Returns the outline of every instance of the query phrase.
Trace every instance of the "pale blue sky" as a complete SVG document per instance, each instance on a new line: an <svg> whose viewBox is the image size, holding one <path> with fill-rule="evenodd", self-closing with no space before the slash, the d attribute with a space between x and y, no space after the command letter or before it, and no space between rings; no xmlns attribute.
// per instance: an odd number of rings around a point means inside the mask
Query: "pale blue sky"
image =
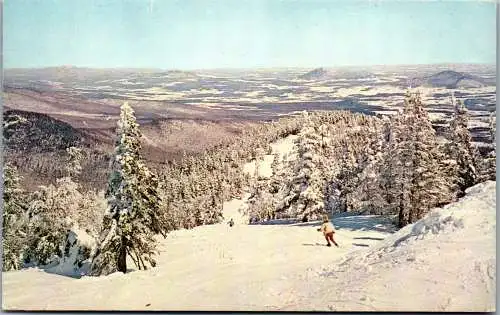
<svg viewBox="0 0 500 315"><path fill-rule="evenodd" d="M306 67L352 65L454 63L495 63L495 46L496 16L495 3L454 1L440 2L307 0L46 0L5 0L4 5L4 67L39 67L65 65L93 67L146 67L170 69L281 67Z"/></svg>

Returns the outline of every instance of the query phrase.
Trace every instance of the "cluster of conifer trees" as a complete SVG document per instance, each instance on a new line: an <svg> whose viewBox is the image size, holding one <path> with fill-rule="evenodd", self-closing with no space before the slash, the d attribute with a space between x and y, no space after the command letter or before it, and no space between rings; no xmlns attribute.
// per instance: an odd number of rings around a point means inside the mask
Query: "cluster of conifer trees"
<svg viewBox="0 0 500 315"><path fill-rule="evenodd" d="M179 162L173 162L154 173L147 166L141 155L141 134L133 111L128 104L123 104L117 131L118 135L106 192L101 192L83 189L76 179L81 172L82 150L74 147L68 148L67 169L63 172L66 176L57 179L54 184L39 187L38 191L26 192L20 185L20 178L13 166L8 163L4 166L4 245L3 270L18 269L26 265L47 265L61 263L70 258L73 248L77 249L77 256L73 255L75 270L87 262L91 262L88 273L95 275L107 274L116 271L126 271L126 255L130 256L140 270L155 265L156 241L155 234L165 235L174 229L194 227L200 225L221 222L223 202L240 195L248 180L242 169L244 163L257 156L257 152L266 149L272 141L291 133L299 128L299 120L293 118L285 119L280 122L264 123L248 129L239 137L223 142L213 149L197 156L186 156ZM74 239L74 231L85 232L87 237L96 240L90 244Z"/></svg>
<svg viewBox="0 0 500 315"><path fill-rule="evenodd" d="M472 142L468 127L468 114L462 102L453 100L454 111L446 134L440 137L436 133L418 93L407 95L403 109L395 115L378 117L339 111L307 113L303 116L304 125L299 132L296 142L295 158L282 161L273 161L273 176L269 179L258 179L253 186L250 210L250 215L258 220L277 218L296 218L304 221L327 213L350 211L398 215L397 221L400 227L419 219L432 208L455 200L464 194L466 188L486 179L495 179L495 158L493 150L487 158L481 157Z"/></svg>
<svg viewBox="0 0 500 315"><path fill-rule="evenodd" d="M76 148L68 148L67 176L58 179L55 185L44 186L34 193L26 193L20 186L16 170L8 164L4 167L3 270L18 269L27 264L44 265L63 262L71 256L77 269L87 263L89 275L105 275L116 271L127 272L126 257L130 257L140 270L157 265L153 257L157 252L157 235L166 236L171 230L221 222L223 202L241 195L246 187L251 186L250 214L256 221L286 216L309 221L322 214L340 211L355 211L397 215L400 226L416 221L433 207L452 201L463 194L465 189L482 180L495 178L495 151L485 158L481 158L471 142L467 112L462 103L455 101L455 109L446 138L438 138L418 94L408 94L402 111L390 117L378 117L341 111L305 113L301 116L285 118L250 128L241 135L197 156L186 156L179 162L173 162L154 173L149 169L141 155L141 133L131 107L125 103L122 108L117 131L118 135L106 192L84 191L74 179L80 172L81 151ZM269 178L249 178L243 171L243 164L271 153L270 143L290 135L297 135L296 150L280 160L276 154L272 165L273 175ZM94 241L90 244L74 238L76 230L85 232Z"/></svg>

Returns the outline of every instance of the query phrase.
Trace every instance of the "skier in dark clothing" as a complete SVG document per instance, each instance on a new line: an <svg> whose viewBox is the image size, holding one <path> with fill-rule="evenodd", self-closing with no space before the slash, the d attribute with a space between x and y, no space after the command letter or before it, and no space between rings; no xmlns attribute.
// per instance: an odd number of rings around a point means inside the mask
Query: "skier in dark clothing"
<svg viewBox="0 0 500 315"><path fill-rule="evenodd" d="M233 218L232 217L228 223L231 228L234 224Z"/></svg>

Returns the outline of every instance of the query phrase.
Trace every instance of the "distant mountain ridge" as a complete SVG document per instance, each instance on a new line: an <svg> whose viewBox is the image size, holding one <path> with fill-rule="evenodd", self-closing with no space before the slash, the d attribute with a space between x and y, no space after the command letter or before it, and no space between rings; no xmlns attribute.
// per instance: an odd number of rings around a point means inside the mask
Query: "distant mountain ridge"
<svg viewBox="0 0 500 315"><path fill-rule="evenodd" d="M179 70L168 70L139 68L135 69L131 68L87 68L79 67L62 66L58 67L37 68L29 69L6 69L4 72L4 85L10 87L17 88L32 85L36 86L41 85L56 84L72 84L77 83L87 85L92 82L107 81L119 81L125 78L129 80L142 80L143 78L152 79L163 79L167 78L174 79L197 78L198 76L195 72Z"/></svg>
<svg viewBox="0 0 500 315"><path fill-rule="evenodd" d="M421 85L433 87L458 88L456 87L479 87L484 86L488 84L483 78L463 72L459 72L451 70L445 70L429 76L420 78L416 78L410 79L409 85L414 86L421 86Z"/></svg>
<svg viewBox="0 0 500 315"><path fill-rule="evenodd" d="M349 80L363 79L376 78L376 75L368 71L364 70L356 70L342 69L328 70L322 67L316 68L306 73L299 76L298 79L309 80L336 79L351 79Z"/></svg>
<svg viewBox="0 0 500 315"><path fill-rule="evenodd" d="M328 75L328 71L326 69L322 68L316 68L304 74L299 76L300 79L311 80L315 79L319 79L323 78Z"/></svg>

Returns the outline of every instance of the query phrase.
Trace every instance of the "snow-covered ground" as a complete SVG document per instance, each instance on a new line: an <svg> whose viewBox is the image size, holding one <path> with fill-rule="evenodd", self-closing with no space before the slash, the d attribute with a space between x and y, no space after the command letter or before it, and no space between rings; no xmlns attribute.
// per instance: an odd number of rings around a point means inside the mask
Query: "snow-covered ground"
<svg viewBox="0 0 500 315"><path fill-rule="evenodd" d="M299 223L294 224L279 220L266 225L247 225L248 217L244 214L250 193L245 193L239 198L224 203L223 212L225 220L221 224L174 231L165 239L161 239L157 267L146 271L133 271L127 274L116 273L105 277L71 278L48 272L58 272L57 267L46 271L35 268L20 271L3 273L3 308L10 310L233 310L262 311L266 310L381 311L491 311L495 309L495 203L495 182L488 182L473 187L461 201L429 214L426 218L395 233L389 219L373 216L338 215L332 220L337 229L335 237L341 248L326 247L322 234L316 231L319 222ZM264 156L259 165L259 176L269 178L272 174L271 164L276 153L279 159L294 159L295 136L290 136L271 145L273 154ZM252 177L255 173L255 161L245 164L245 169ZM226 222L231 218L237 223L231 229Z"/></svg>
<svg viewBox="0 0 500 315"><path fill-rule="evenodd" d="M495 182L487 182L473 187L461 201L433 212L420 221L391 235L387 223L376 216L337 216L333 221L337 228L336 238L341 247L326 247L322 236L316 229L318 223L251 225L238 224L231 228L226 224L199 227L191 230L174 231L161 243L157 268L145 271L136 271L125 274L116 273L106 277L74 279L34 269L3 273L3 308L10 310L259 310L332 310L355 311L369 310L428 311L495 311L495 264Z"/></svg>
<svg viewBox="0 0 500 315"><path fill-rule="evenodd" d="M239 199L234 199L227 202L224 202L223 207L223 216L225 221L233 220L235 224L248 224L249 220L248 216L245 211L248 207L247 202L250 196L250 193L246 193Z"/></svg>
<svg viewBox="0 0 500 315"><path fill-rule="evenodd" d="M417 223L407 226L364 252L348 255L342 260L320 271L315 271L309 278L311 290L302 288L301 292L297 294L295 303L282 308L286 310L319 309L342 311L495 311L496 277L496 253L495 249L496 221L496 182L489 181L470 188L466 196L458 202L432 212Z"/></svg>
<svg viewBox="0 0 500 315"><path fill-rule="evenodd" d="M99 278L85 277L77 279L47 273L39 269L3 273L3 309L54 310L73 310L77 309L92 310L251 310L278 309L294 298L293 293L299 287L305 284L298 276L319 266L328 264L354 250L363 249L390 234L374 230L349 229L348 223L356 220L345 220L346 228L339 227L336 238L341 248L326 248L322 234L316 231L318 223L270 225L249 225L237 224L231 228L226 224L199 227L191 230L173 231L161 244L157 267L147 271L135 271L125 275L119 273Z"/></svg>

